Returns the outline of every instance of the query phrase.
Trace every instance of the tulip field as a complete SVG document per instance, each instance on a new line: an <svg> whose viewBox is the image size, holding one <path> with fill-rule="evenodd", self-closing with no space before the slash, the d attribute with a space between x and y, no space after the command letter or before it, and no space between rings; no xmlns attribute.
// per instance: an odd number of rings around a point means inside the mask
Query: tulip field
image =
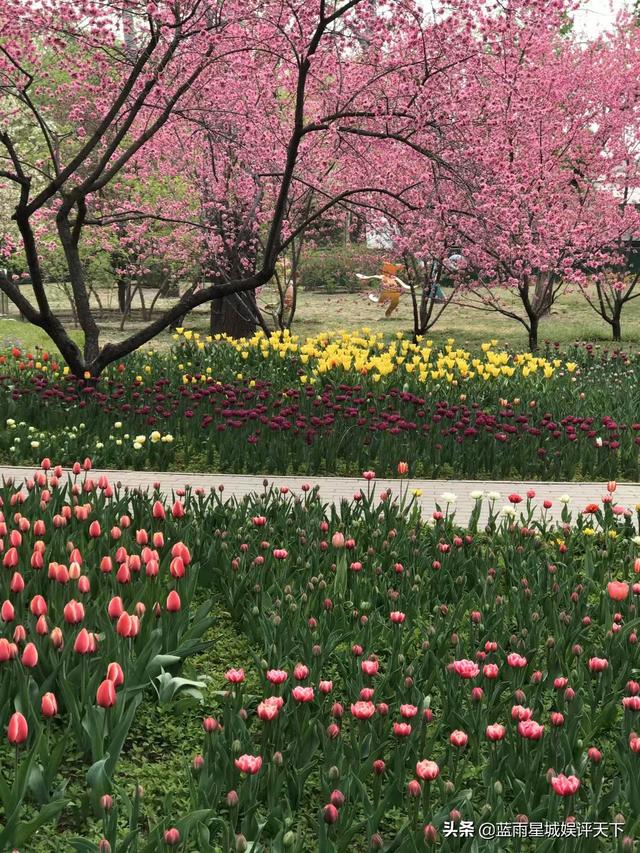
<svg viewBox="0 0 640 853"><path fill-rule="evenodd" d="M302 851L541 850L630 850L640 825L640 660L638 641L640 581L639 508L616 503L616 483L608 482L586 507L563 506L560 520L550 521L541 496L510 494L500 512L491 505L487 525L478 526L483 497L465 528L456 523L454 502L445 496L431 517L422 518L410 485L411 464L397 462L398 492L378 491L374 470L363 471L361 491L351 502L328 508L311 484L296 494L275 486L226 502L221 491L182 490L170 496L122 490L105 476L93 478L91 460L76 464L70 478L45 458L25 483L5 482L0 490L0 726L0 849L24 851Z"/></svg>
<svg viewBox="0 0 640 853"><path fill-rule="evenodd" d="M393 475L397 458L411 459L413 476L434 477L558 479L640 479L640 354L586 343L562 352L554 344L535 355L504 350L492 339L474 353L456 346L453 340L438 350L429 339L412 342L398 333L391 341L372 331L333 333L303 340L285 333L235 340L218 335L212 338L180 328L170 353L143 351L106 370L98 381L88 374L79 384L48 352L13 349L0 357L0 462L36 465L45 451L66 466L89 453L96 466L143 469L355 475L373 465L381 476Z"/></svg>

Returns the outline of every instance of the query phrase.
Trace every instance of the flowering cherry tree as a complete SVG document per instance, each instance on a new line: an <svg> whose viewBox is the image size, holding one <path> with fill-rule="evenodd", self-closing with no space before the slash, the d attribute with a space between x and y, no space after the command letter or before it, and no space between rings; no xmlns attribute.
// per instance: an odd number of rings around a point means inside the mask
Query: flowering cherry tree
<svg viewBox="0 0 640 853"><path fill-rule="evenodd" d="M380 10L366 0L304 2L257 0L251 4L208 0L108 3L98 6L90 0L54 0L46 5L9 0L0 12L0 150L0 179L15 191L13 217L28 267L36 302L29 301L14 280L1 280L0 286L27 319L48 333L75 374L98 375L105 366L141 346L197 305L227 296L251 292L271 279L279 255L295 237L295 231L283 236L284 217L293 184L304 175L299 169L317 134L325 136L327 149L341 154L354 138L371 144L391 137L399 146L411 143L417 131L429 132L434 144L420 147L426 156L434 156L435 130L416 125L416 105L431 76L423 44L429 40L448 41L452 51L460 52L468 42L468 13L452 14L445 28L424 22L420 7L409 0L395 0ZM128 182L152 163L161 170L192 133L196 127L206 134L216 168L239 163L252 191L267 181L264 192L271 204L255 218L262 232L262 249L255 267L249 253L236 270L185 294L150 324L121 341L102 343L81 259L81 244L90 228L105 221L105 198L112 208L110 224L129 238L133 221L140 227L143 217L203 231L219 242L222 235L198 219L184 216L198 206L189 187L179 199L158 195L154 211L128 210ZM72 340L48 299L43 253L47 241L61 246L85 343L82 349ZM360 186L335 187L316 215L359 192ZM234 161L226 159L230 143L236 150ZM178 217L171 210L181 200L183 209ZM260 174L252 171L259 153Z"/></svg>
<svg viewBox="0 0 640 853"><path fill-rule="evenodd" d="M606 83L596 49L586 50L562 33L562 24L574 5L557 0L515 1L478 18L478 35L484 46L459 76L456 100L452 107L457 119L448 124L448 159L457 165L456 181L441 169L440 190L448 201L437 210L442 232L457 232L466 265L466 303L480 310L496 311L526 327L531 350L537 348L539 324L566 286L585 281L585 270L602 271L611 262L628 227L628 217L620 214L620 198L611 179L610 163L604 155L611 133L609 118L606 131L601 125Z"/></svg>

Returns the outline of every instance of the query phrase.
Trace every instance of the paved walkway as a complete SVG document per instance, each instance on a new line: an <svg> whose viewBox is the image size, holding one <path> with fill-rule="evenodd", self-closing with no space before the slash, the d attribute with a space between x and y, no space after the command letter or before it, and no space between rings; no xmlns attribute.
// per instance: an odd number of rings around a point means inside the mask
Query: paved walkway
<svg viewBox="0 0 640 853"><path fill-rule="evenodd" d="M252 491L262 491L264 479L277 486L287 486L296 493L303 484L319 485L322 499L339 503L341 499L350 500L354 494L367 488L367 484L362 478L321 477L313 476L208 474L181 472L164 472L94 469L90 475L96 479L104 472L114 484L119 483L123 486L148 488L157 483L166 495L187 485L209 489L224 485L223 497L241 496ZM443 505L440 496L444 493L453 493L456 497L456 518L461 522L467 522L475 501L469 496L473 491L496 492L501 495L495 502L495 508L501 508L508 503L507 496L515 492L524 498L530 488L537 494L533 502L541 507L544 500L550 500L553 504L548 514L558 518L562 508L561 497L567 494L570 498L569 508L580 511L590 502L599 502L608 489L605 483L491 481L449 480L409 480L409 491L416 489L421 490L419 501L425 516L434 512L436 501ZM633 509L640 501L640 483L626 483L618 485L614 497L614 503ZM13 478L17 483L34 474L34 468L0 466L0 479ZM402 482L398 479L375 479L376 492L389 488L397 496ZM485 499L482 518L486 516L487 504Z"/></svg>

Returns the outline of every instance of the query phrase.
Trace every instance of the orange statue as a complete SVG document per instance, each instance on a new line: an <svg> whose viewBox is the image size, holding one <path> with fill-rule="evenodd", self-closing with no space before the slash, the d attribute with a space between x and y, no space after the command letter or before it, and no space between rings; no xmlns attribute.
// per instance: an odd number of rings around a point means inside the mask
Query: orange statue
<svg viewBox="0 0 640 853"><path fill-rule="evenodd" d="M370 301L381 306L387 305L388 306L385 312L385 317L390 317L397 308L403 292L411 290L411 287L401 280L397 275L402 266L388 262L383 262L380 275L367 276L357 273L356 277L361 281L380 280L380 289L378 294L371 293L367 294Z"/></svg>

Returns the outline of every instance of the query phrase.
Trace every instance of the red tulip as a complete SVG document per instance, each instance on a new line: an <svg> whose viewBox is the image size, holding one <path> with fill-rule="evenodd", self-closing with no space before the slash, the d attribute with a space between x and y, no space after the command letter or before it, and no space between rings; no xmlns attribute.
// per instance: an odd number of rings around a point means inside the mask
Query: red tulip
<svg viewBox="0 0 640 853"><path fill-rule="evenodd" d="M8 641L6 638L0 638L0 662L4 662L17 657L18 653L18 649L16 644Z"/></svg>
<svg viewBox="0 0 640 853"><path fill-rule="evenodd" d="M101 527L99 521L95 520L90 523L89 529L89 536L92 538L99 538L101 534Z"/></svg>
<svg viewBox="0 0 640 853"><path fill-rule="evenodd" d="M42 595L36 594L32 599L30 603L30 607L31 613L35 616L40 616L47 613L47 605L46 601Z"/></svg>
<svg viewBox="0 0 640 853"><path fill-rule="evenodd" d="M153 505L152 510L152 517L155 519L165 519L166 513L163 504L158 500L156 500Z"/></svg>
<svg viewBox="0 0 640 853"><path fill-rule="evenodd" d="M181 541L176 543L172 546L171 553L171 557L181 557L186 567L191 563L191 555L188 547Z"/></svg>
<svg viewBox="0 0 640 853"><path fill-rule="evenodd" d="M127 638L132 636L132 618L126 611L121 613L116 625L116 632L122 637Z"/></svg>
<svg viewBox="0 0 640 853"><path fill-rule="evenodd" d="M126 584L130 583L131 579L131 573L128 564L124 561L119 567L116 574L116 579L118 583L122 584Z"/></svg>
<svg viewBox="0 0 640 853"><path fill-rule="evenodd" d="M107 672L107 679L113 682L116 687L121 686L124 682L124 674L121 665L117 662L112 662L108 665Z"/></svg>
<svg viewBox="0 0 640 853"><path fill-rule="evenodd" d="M613 601L623 601L629 596L629 584L619 581L612 581L608 583L607 588L609 596Z"/></svg>
<svg viewBox="0 0 640 853"><path fill-rule="evenodd" d="M19 559L18 553L16 547L10 547L5 554L3 558L3 565L7 568L14 568L18 565Z"/></svg>
<svg viewBox="0 0 640 853"><path fill-rule="evenodd" d="M4 622L10 622L14 620L15 616L15 611L13 605L10 600L6 599L3 603L0 609L0 618Z"/></svg>
<svg viewBox="0 0 640 853"><path fill-rule="evenodd" d="M27 722L24 716L20 712L15 712L11 717L8 725L7 736L9 743L16 745L23 743L27 740L29 731Z"/></svg>
<svg viewBox="0 0 640 853"><path fill-rule="evenodd" d="M176 500L173 505L171 511L173 518L175 519L184 518L185 512L184 505L180 501Z"/></svg>
<svg viewBox="0 0 640 853"><path fill-rule="evenodd" d="M64 606L63 613L65 621L69 624L76 624L80 622L84 619L84 609L83 604L73 599Z"/></svg>
<svg viewBox="0 0 640 853"><path fill-rule="evenodd" d="M38 654L36 646L30 642L25 647L22 656L22 665L28 668L33 668L37 666L38 662Z"/></svg>
<svg viewBox="0 0 640 853"><path fill-rule="evenodd" d="M58 626L52 629L50 636L50 639L53 646L58 649L63 647L64 643L64 639L62 631ZM42 616L41 619L43 619L46 617Z"/></svg>
<svg viewBox="0 0 640 853"><path fill-rule="evenodd" d="M99 706L105 708L113 707L116 703L116 692L114 683L110 679L106 678L98 687L96 695L96 701Z"/></svg>
<svg viewBox="0 0 640 853"><path fill-rule="evenodd" d="M164 833L164 840L167 845L171 846L175 846L179 844L181 839L180 833L178 829L174 827L167 829Z"/></svg>
<svg viewBox="0 0 640 853"><path fill-rule="evenodd" d="M23 576L19 572L15 572L11 578L10 587L11 592L15 594L19 594L24 590L25 586L25 582Z"/></svg>
<svg viewBox="0 0 640 853"><path fill-rule="evenodd" d="M74 646L74 651L79 654L86 654L90 652L91 648L91 642L89 634L86 628L82 628L75 639Z"/></svg>
<svg viewBox="0 0 640 853"><path fill-rule="evenodd" d="M172 560L170 564L170 573L174 578L179 579L185 576L185 566L183 561L180 556L175 556Z"/></svg>
<svg viewBox="0 0 640 853"><path fill-rule="evenodd" d="M181 609L181 602L179 594L173 589L168 595L166 601L166 610L171 613L179 612Z"/></svg>
<svg viewBox="0 0 640 853"><path fill-rule="evenodd" d="M58 711L57 701L55 695L51 692L47 692L42 696L41 707L42 716L46 718L50 718L57 715Z"/></svg>
<svg viewBox="0 0 640 853"><path fill-rule="evenodd" d="M117 619L121 616L124 611L124 606L122 600L120 596L114 596L110 601L107 608L109 617L112 619Z"/></svg>

